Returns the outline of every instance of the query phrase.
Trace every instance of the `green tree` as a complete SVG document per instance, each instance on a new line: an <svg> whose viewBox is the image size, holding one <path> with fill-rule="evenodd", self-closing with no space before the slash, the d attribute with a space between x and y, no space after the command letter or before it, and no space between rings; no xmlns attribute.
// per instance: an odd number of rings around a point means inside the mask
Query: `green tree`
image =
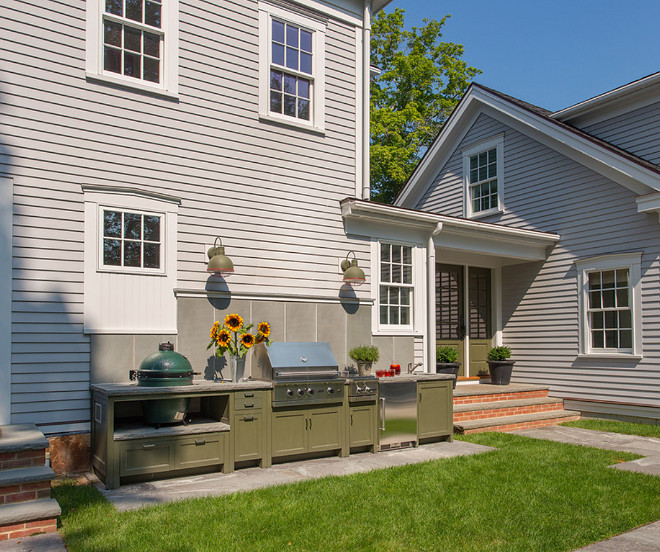
<svg viewBox="0 0 660 552"><path fill-rule="evenodd" d="M461 59L464 51L463 45L441 41L443 27L450 16L446 16L439 21L424 19L424 26L404 29L404 9L397 8L393 13L380 12L373 20L371 46L371 63L382 70L371 82L371 196L373 200L385 203L392 202L435 137L474 77L481 72Z"/></svg>

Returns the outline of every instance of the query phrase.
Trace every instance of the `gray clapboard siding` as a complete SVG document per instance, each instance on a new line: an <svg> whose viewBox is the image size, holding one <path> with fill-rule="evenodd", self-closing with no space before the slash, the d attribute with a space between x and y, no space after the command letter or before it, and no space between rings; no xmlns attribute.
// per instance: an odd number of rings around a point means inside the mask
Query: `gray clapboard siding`
<svg viewBox="0 0 660 552"><path fill-rule="evenodd" d="M217 1L185 0L180 1L179 101L172 100L85 80L85 3L75 0L44 2L12 0L3 4L0 20L0 55L3 61L0 85L3 120L2 144L9 155L0 160L0 172L15 177L13 335L12 360L14 368L14 422L55 423L59 429L90 419L84 393L89 381L90 341L82 332L83 292L83 184L107 184L154 189L182 198L178 216L178 287L203 290L206 283L204 246L221 234L240 276L230 282L232 292L276 293L336 298L341 282L337 261L355 249L361 265L369 273L369 243L349 241L344 234L338 201L355 193L356 48L354 27L328 18L326 36L326 133L322 135L258 120L258 17L256 0ZM45 342L30 341L31 332L44 335ZM318 261L320 249L332 256ZM368 297L368 290L358 290L358 296Z"/></svg>
<svg viewBox="0 0 660 552"><path fill-rule="evenodd" d="M660 126L660 101L621 115L583 127L585 131L653 163L660 164L660 134L658 130Z"/></svg>
<svg viewBox="0 0 660 552"><path fill-rule="evenodd" d="M656 346L660 332L660 272L658 266L660 251L660 227L656 217L638 213L633 194L625 188L580 165L485 114L481 114L420 201L418 208L458 216L463 212L463 190L461 148L492 135L504 133L504 150L505 212L481 220L518 227L559 233L562 238L545 263L530 263L503 267L503 342L510 346L517 361L514 376L516 382L550 385L552 394L586 400L616 401L639 405L660 406L660 347ZM639 361L578 360L578 322L577 279L574 260L603 254L642 251L642 269L643 359Z"/></svg>

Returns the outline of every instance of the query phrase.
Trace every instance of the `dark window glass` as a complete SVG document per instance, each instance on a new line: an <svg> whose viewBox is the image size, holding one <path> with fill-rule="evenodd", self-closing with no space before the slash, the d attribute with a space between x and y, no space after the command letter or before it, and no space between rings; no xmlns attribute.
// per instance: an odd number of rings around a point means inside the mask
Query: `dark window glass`
<svg viewBox="0 0 660 552"><path fill-rule="evenodd" d="M124 75L125 75L137 78L141 78L140 63L141 56L138 54L133 54L128 52L124 52Z"/></svg>
<svg viewBox="0 0 660 552"><path fill-rule="evenodd" d="M284 51L285 47L281 44L273 43L272 48L272 60L274 64L284 65Z"/></svg>
<svg viewBox="0 0 660 552"><path fill-rule="evenodd" d="M300 54L300 70L303 72L312 75L312 55L302 52Z"/></svg>
<svg viewBox="0 0 660 552"><path fill-rule="evenodd" d="M104 28L104 40L105 44L114 46L121 47L121 39L122 25L120 24L108 21L105 21Z"/></svg>
<svg viewBox="0 0 660 552"><path fill-rule="evenodd" d="M604 335L602 331L592 331L592 346L595 348L603 348L604 346Z"/></svg>
<svg viewBox="0 0 660 552"><path fill-rule="evenodd" d="M286 50L286 67L291 69L298 70L298 50L293 48L287 47Z"/></svg>
<svg viewBox="0 0 660 552"><path fill-rule="evenodd" d="M106 0L105 5L105 11L115 15L122 16L122 0Z"/></svg>
<svg viewBox="0 0 660 552"><path fill-rule="evenodd" d="M287 23L286 30L286 45L298 49L298 27L288 24Z"/></svg>
<svg viewBox="0 0 660 552"><path fill-rule="evenodd" d="M142 246L141 242L124 241L124 266L131 267L141 267L141 246Z"/></svg>
<svg viewBox="0 0 660 552"><path fill-rule="evenodd" d="M282 73L277 71L271 71L271 82L270 86L272 90L282 91Z"/></svg>
<svg viewBox="0 0 660 552"><path fill-rule="evenodd" d="M308 80L304 79L298 79L298 94L299 98L309 99L309 93L310 83Z"/></svg>
<svg viewBox="0 0 660 552"><path fill-rule="evenodd" d="M271 91L270 102L270 111L278 113L282 113L282 94L279 92Z"/></svg>
<svg viewBox="0 0 660 552"><path fill-rule="evenodd" d="M106 46L104 48L104 70L105 70L121 74L121 50L120 50Z"/></svg>
<svg viewBox="0 0 660 552"><path fill-rule="evenodd" d="M399 324L399 308L395 306L390 306L389 309L390 318L389 323L394 325Z"/></svg>
<svg viewBox="0 0 660 552"><path fill-rule="evenodd" d="M133 213L124 213L124 239L138 240L142 239L142 215Z"/></svg>
<svg viewBox="0 0 660 552"><path fill-rule="evenodd" d="M279 21L273 20L272 25L272 40L284 44L284 31L285 27L284 23Z"/></svg>
<svg viewBox="0 0 660 552"><path fill-rule="evenodd" d="M142 34L140 30L137 30L127 26L124 29L124 48L136 52L142 52L141 41Z"/></svg>
<svg viewBox="0 0 660 552"><path fill-rule="evenodd" d="M159 28L161 27L161 4L147 0L145 7L145 23L148 25Z"/></svg>
<svg viewBox="0 0 660 552"><path fill-rule="evenodd" d="M290 75L284 74L284 92L292 95L296 95L296 77Z"/></svg>
<svg viewBox="0 0 660 552"><path fill-rule="evenodd" d="M126 18L136 21L141 22L143 21L142 16L143 0L126 0Z"/></svg>
<svg viewBox="0 0 660 552"><path fill-rule="evenodd" d="M305 120L309 120L309 100L299 99L298 102L298 118Z"/></svg>
<svg viewBox="0 0 660 552"><path fill-rule="evenodd" d="M160 241L160 217L156 216L144 215L144 234L143 239L146 241Z"/></svg>
<svg viewBox="0 0 660 552"><path fill-rule="evenodd" d="M390 245L382 242L381 247L381 260L384 261L389 261L390 259Z"/></svg>
<svg viewBox="0 0 660 552"><path fill-rule="evenodd" d="M160 268L160 244L144 243L144 268Z"/></svg>
<svg viewBox="0 0 660 552"><path fill-rule="evenodd" d="M308 31L300 29L300 49L311 54L312 50L312 33Z"/></svg>
<svg viewBox="0 0 660 552"><path fill-rule="evenodd" d="M388 307L386 306L381 306L380 309L380 323L383 324L387 324L388 322Z"/></svg>
<svg viewBox="0 0 660 552"><path fill-rule="evenodd" d="M402 325L406 325L410 324L410 308L408 307L401 307L401 323Z"/></svg>
<svg viewBox="0 0 660 552"><path fill-rule="evenodd" d="M152 33L144 32L144 53L148 55L156 58L160 58L160 36Z"/></svg>
<svg viewBox="0 0 660 552"><path fill-rule="evenodd" d="M630 330L625 330L620 332L620 347L623 348L627 348L632 349L632 331Z"/></svg>
<svg viewBox="0 0 660 552"><path fill-rule="evenodd" d="M117 266L121 265L121 240L105 239L103 241L103 264L108 265Z"/></svg>
<svg viewBox="0 0 660 552"><path fill-rule="evenodd" d="M104 210L104 236L109 237L114 237L121 238L122 222L122 213L120 212L110 211Z"/></svg>
<svg viewBox="0 0 660 552"><path fill-rule="evenodd" d="M145 80L158 83L160 81L159 76L159 71L160 67L159 60L145 57L143 61L144 71L143 76Z"/></svg>
<svg viewBox="0 0 660 552"><path fill-rule="evenodd" d="M291 96L286 94L284 96L284 114L289 116L296 117L296 100L295 96Z"/></svg>

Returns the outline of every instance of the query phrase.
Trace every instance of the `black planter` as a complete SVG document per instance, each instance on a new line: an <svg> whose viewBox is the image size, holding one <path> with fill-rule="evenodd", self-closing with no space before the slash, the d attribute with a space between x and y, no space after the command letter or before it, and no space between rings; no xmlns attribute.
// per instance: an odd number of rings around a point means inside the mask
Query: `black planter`
<svg viewBox="0 0 660 552"><path fill-rule="evenodd" d="M453 387L455 390L456 386L457 379L460 363L446 363L436 362L436 373L450 374L454 376L453 383Z"/></svg>
<svg viewBox="0 0 660 552"><path fill-rule="evenodd" d="M491 384L496 385L509 385L514 361L510 360L504 360L502 361L487 361L489 368L491 380Z"/></svg>

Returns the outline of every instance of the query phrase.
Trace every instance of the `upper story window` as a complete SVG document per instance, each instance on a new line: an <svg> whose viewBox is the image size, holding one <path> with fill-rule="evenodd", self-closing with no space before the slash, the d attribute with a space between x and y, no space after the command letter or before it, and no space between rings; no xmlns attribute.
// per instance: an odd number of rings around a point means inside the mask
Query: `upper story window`
<svg viewBox="0 0 660 552"><path fill-rule="evenodd" d="M413 297L414 293L413 272L413 247L406 245L387 243L380 243L379 284L379 314L381 327L386 326L412 327L413 321Z"/></svg>
<svg viewBox="0 0 660 552"><path fill-rule="evenodd" d="M102 213L103 226L101 250L101 267L110 269L122 267L129 269L144 269L158 270L162 269L161 252L163 237L163 215L155 214L140 213L103 208Z"/></svg>
<svg viewBox="0 0 660 552"><path fill-rule="evenodd" d="M500 211L502 207L503 183L502 173L503 157L502 153L503 135L477 144L463 151L463 157L466 201L466 216L470 217L490 214Z"/></svg>
<svg viewBox="0 0 660 552"><path fill-rule="evenodd" d="M641 254L613 255L579 261L577 265L581 291L581 311L580 328L581 334L580 353L585 354L616 354L637 355L641 354L640 271Z"/></svg>
<svg viewBox="0 0 660 552"><path fill-rule="evenodd" d="M325 25L320 22L263 2L260 5L260 116L265 119L269 119L317 130L324 130L324 66L325 62L324 45Z"/></svg>
<svg viewBox="0 0 660 552"><path fill-rule="evenodd" d="M178 66L177 54L178 46L178 0L87 0L87 73L88 77L147 90L176 94L177 90Z"/></svg>

